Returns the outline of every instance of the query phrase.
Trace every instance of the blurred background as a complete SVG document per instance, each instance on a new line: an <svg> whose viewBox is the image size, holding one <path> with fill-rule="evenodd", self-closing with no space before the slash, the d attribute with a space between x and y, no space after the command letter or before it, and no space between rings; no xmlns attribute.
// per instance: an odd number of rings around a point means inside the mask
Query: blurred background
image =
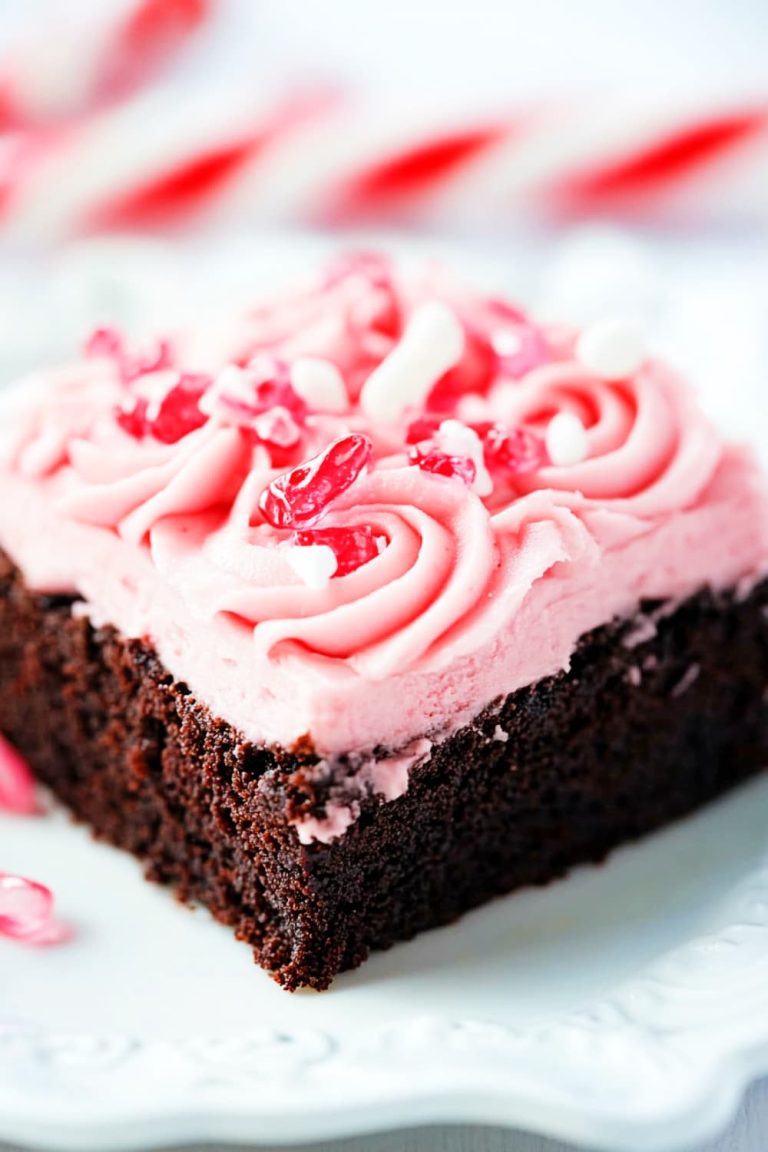
<svg viewBox="0 0 768 1152"><path fill-rule="evenodd" d="M292 279L328 245L380 244L438 255L549 315L579 322L607 312L639 312L652 328L655 341L699 380L712 407L738 430L754 429L754 405L763 411L768 370L768 4L759 0L647 0L641 5L611 0L390 0L385 4L329 0L27 0L0 5L0 377L6 379L30 366L71 352L95 323L116 322L133 333L244 305L279 280Z"/></svg>

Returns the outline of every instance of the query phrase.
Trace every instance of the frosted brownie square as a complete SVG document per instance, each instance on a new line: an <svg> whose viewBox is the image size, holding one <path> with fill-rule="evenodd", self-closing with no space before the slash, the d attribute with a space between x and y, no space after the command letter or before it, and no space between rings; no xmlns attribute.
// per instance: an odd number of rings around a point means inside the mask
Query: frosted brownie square
<svg viewBox="0 0 768 1152"><path fill-rule="evenodd" d="M608 320L580 333L538 324L513 305L431 277L407 275L381 256L341 259L316 285L205 332L183 333L137 353L113 330L94 333L81 360L19 386L3 416L0 482L0 725L56 794L100 836L137 854L153 877L200 901L253 947L257 961L287 987L321 987L368 955L521 885L544 883L698 806L764 766L768 757L768 503L764 481L749 449L723 442L682 380L653 357L633 327Z"/></svg>

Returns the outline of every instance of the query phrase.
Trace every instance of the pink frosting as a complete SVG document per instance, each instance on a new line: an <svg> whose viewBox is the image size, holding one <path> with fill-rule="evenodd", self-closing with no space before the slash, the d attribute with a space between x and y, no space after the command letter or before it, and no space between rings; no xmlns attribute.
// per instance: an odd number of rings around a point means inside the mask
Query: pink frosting
<svg viewBox="0 0 768 1152"><path fill-rule="evenodd" d="M580 635L615 616L632 613L641 598L681 598L705 583L724 587L768 568L768 523L765 487L749 450L724 445L683 383L667 367L648 359L627 379L609 382L580 366L571 334L537 328L515 309L434 283L405 281L380 261L364 260L336 271L316 291L259 311L204 343L199 333L175 341L178 364L126 385L110 360L87 360L37 382L34 399L16 416L1 481L0 540L36 589L75 591L95 621L112 623L129 635L148 635L171 671L248 738L290 745L308 733L323 757L384 746L402 750L425 733L437 740L498 697L566 667ZM586 430L587 454L579 463L493 475L492 491L417 468L409 460L405 429L414 411L380 424L366 408L365 384L373 369L401 343L414 310L435 298L448 305L463 328L464 352L420 406L463 421L490 421L543 434L554 413L577 415ZM290 366L299 358L320 358L340 373L348 398L345 411L309 402L297 446L278 449L251 434L219 404L207 422L171 444L126 434L113 415L129 389L151 399L164 396L177 379L177 369L213 372L265 352ZM323 528L368 527L387 545L358 569L315 588L304 583L290 562L291 534L268 525L257 513L258 496L270 480L352 430L370 436L374 464L328 507ZM392 798L407 785L407 769L390 761L388 783L379 770L369 778L372 789ZM337 836L354 813L329 812L326 833ZM324 830L312 826L301 835L321 839ZM515 344L536 354L509 356Z"/></svg>

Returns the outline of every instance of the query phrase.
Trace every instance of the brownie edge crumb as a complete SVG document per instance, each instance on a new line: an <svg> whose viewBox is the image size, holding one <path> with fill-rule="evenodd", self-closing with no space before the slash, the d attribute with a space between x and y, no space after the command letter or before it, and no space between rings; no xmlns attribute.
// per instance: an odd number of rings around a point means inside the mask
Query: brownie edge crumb
<svg viewBox="0 0 768 1152"><path fill-rule="evenodd" d="M70 598L32 595L12 562L0 551L0 726L26 756L37 775L98 837L132 852L144 863L148 878L172 885L180 899L199 901L254 949L255 959L286 988L326 988L340 971L359 965L369 953L456 918L472 907L522 886L548 883L579 862L600 861L613 849L702 805L768 764L768 580L747 594L703 591L676 607L645 603L636 617L597 629L582 639L569 670L495 702L413 768L406 794L388 803L373 795L356 795L361 815L338 841L302 845L288 814L306 810L320 815L338 779L317 780L310 767L316 760L309 737L290 750L255 746L198 702L186 684L176 683L149 646L72 614Z"/></svg>

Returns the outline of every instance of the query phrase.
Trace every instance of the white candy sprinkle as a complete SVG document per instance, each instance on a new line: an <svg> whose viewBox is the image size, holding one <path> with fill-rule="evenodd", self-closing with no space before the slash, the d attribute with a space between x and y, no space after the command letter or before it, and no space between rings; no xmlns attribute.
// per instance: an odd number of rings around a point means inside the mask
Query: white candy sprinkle
<svg viewBox="0 0 768 1152"><path fill-rule="evenodd" d="M449 419L442 422L435 439L440 450L450 455L467 457L472 460L475 466L475 479L472 485L472 491L482 497L490 495L493 490L493 482L485 465L483 444L477 433L459 420Z"/></svg>
<svg viewBox="0 0 768 1152"><path fill-rule="evenodd" d="M369 418L377 422L395 423L408 406L420 407L438 380L459 362L464 352L465 338L463 326L450 308L441 302L433 301L421 305L414 312L400 341L392 351L373 371L365 382L360 399L361 408Z"/></svg>
<svg viewBox="0 0 768 1152"><path fill-rule="evenodd" d="M294 572L309 588L320 589L326 587L329 581L336 572L338 565L336 557L332 549L326 545L293 546L285 551L286 560Z"/></svg>
<svg viewBox="0 0 768 1152"><path fill-rule="evenodd" d="M296 393L304 399L311 408L321 411L340 413L347 411L349 404L349 398L341 374L336 366L328 360L311 357L301 357L294 362L291 368L291 383Z"/></svg>
<svg viewBox="0 0 768 1152"><path fill-rule="evenodd" d="M646 356L646 345L643 332L633 320L616 318L597 321L586 328L579 336L576 347L576 358L586 370L606 380L620 380L631 376L639 370Z"/></svg>
<svg viewBox="0 0 768 1152"><path fill-rule="evenodd" d="M586 431L580 419L571 412L563 411L555 415L549 423L545 435L545 445L551 464L558 467L569 467L581 463L588 455L588 443Z"/></svg>

